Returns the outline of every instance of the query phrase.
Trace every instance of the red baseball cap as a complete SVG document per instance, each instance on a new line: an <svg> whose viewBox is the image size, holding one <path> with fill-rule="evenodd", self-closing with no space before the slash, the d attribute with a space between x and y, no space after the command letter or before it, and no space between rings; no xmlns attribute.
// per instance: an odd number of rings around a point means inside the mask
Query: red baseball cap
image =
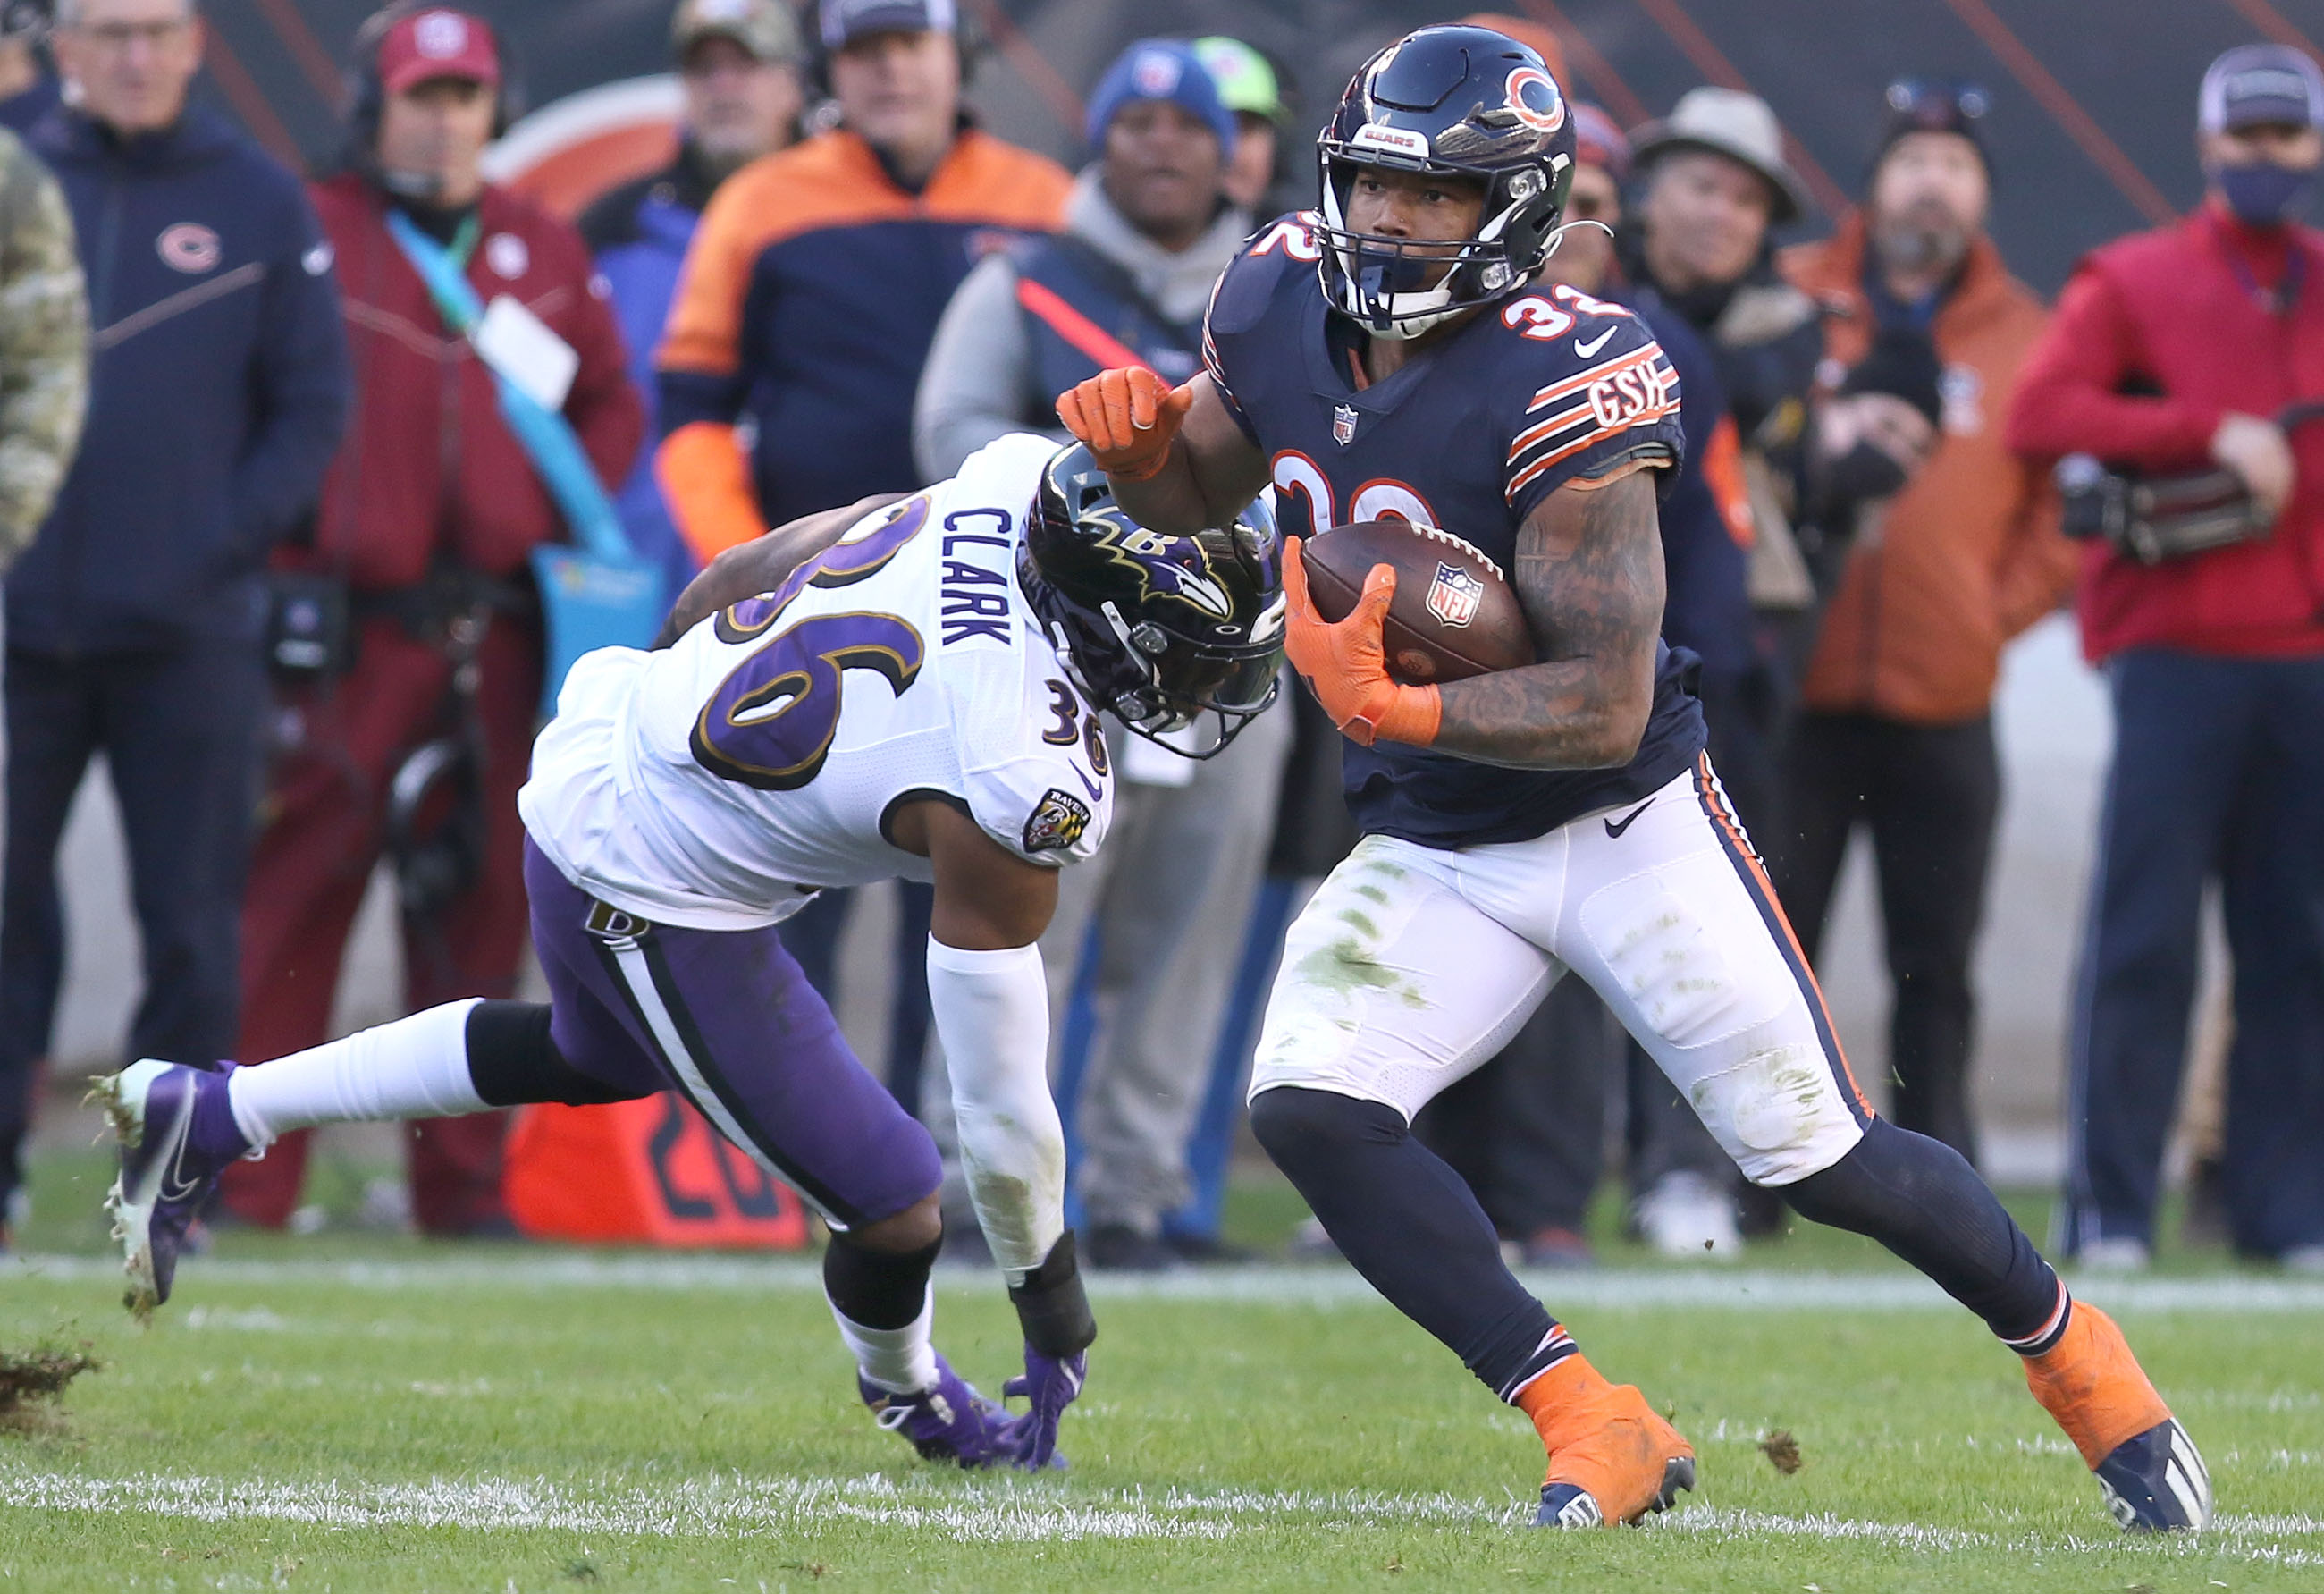
<svg viewBox="0 0 2324 1594"><path fill-rule="evenodd" d="M392 25L383 38L377 59L382 87L390 95L406 92L422 82L442 78L462 79L497 88L502 80L502 67L493 30L480 19L456 10L434 6L403 18Z"/></svg>

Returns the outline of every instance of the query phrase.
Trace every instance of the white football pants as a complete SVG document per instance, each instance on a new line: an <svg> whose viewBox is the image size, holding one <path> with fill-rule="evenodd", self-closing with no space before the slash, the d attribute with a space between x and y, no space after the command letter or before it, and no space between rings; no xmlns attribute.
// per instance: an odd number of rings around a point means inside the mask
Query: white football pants
<svg viewBox="0 0 2324 1594"><path fill-rule="evenodd" d="M1742 1170L1757 1184L1786 1185L1831 1166L1856 1145L1868 1119L1810 971L1706 758L1640 804L1583 816L1530 842L1444 851L1379 835L1367 836L1330 877L1291 926L1259 1044L1250 1093L1294 1086L1383 1102L1410 1119L1437 1093L1497 1054L1568 968L1579 974L1641 1043Z"/></svg>

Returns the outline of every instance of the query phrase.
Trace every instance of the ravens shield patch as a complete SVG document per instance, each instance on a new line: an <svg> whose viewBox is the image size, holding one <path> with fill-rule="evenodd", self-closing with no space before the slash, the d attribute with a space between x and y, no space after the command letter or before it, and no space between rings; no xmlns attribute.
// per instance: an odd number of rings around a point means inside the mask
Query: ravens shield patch
<svg viewBox="0 0 2324 1594"><path fill-rule="evenodd" d="M1086 832L1093 815L1088 805L1070 793L1054 788L1048 790L1026 822L1022 835L1023 851L1028 854L1071 849Z"/></svg>

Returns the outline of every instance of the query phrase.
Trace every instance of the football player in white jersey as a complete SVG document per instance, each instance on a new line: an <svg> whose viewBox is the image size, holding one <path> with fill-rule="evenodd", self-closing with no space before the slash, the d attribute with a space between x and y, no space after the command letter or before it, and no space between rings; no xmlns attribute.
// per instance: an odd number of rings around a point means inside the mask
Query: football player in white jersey
<svg viewBox="0 0 2324 1594"><path fill-rule="evenodd" d="M798 1191L830 1224L825 1287L868 1406L929 1458L1046 1467L1095 1332L1063 1219L1064 1139L1046 1077L1048 1014L1038 940L1055 906L1057 867L1095 852L1111 815L1111 762L1098 709L1148 738L1216 722L1196 757L1213 753L1273 699L1286 615L1272 519L1257 505L1221 530L1157 536L1124 518L1086 450L1019 435L996 441L937 487L802 519L723 556L684 593L654 650L603 649L573 668L521 795L532 929L551 1002L456 1001L260 1066L205 1070L145 1060L100 1083L121 1143L122 1172L110 1197L137 1312L166 1300L186 1232L222 1168L296 1127L466 1113L528 1102L596 1103L679 1090L735 1145ZM899 876L935 884L927 973L936 1024L952 1071L964 1160L982 1227L1003 1271L1027 1338L1021 1417L982 1399L935 1353L929 1273L941 1243L938 1155L928 1135L859 1064L775 928L816 891Z"/></svg>

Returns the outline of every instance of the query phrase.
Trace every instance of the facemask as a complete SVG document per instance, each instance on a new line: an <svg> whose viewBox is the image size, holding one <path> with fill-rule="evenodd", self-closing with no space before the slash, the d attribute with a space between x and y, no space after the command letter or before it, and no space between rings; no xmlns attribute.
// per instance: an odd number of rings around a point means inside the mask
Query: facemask
<svg viewBox="0 0 2324 1594"><path fill-rule="evenodd" d="M1869 441L1859 441L1846 453L1831 462L1828 468L1827 487L1832 498L1849 502L1892 497L1905 485L1907 470L1887 453Z"/></svg>
<svg viewBox="0 0 2324 1594"><path fill-rule="evenodd" d="M2280 225L2307 194L2317 175L2314 170L2294 170L2264 161L2246 164L2218 167L2209 174L2234 216L2247 226L2266 226Z"/></svg>

